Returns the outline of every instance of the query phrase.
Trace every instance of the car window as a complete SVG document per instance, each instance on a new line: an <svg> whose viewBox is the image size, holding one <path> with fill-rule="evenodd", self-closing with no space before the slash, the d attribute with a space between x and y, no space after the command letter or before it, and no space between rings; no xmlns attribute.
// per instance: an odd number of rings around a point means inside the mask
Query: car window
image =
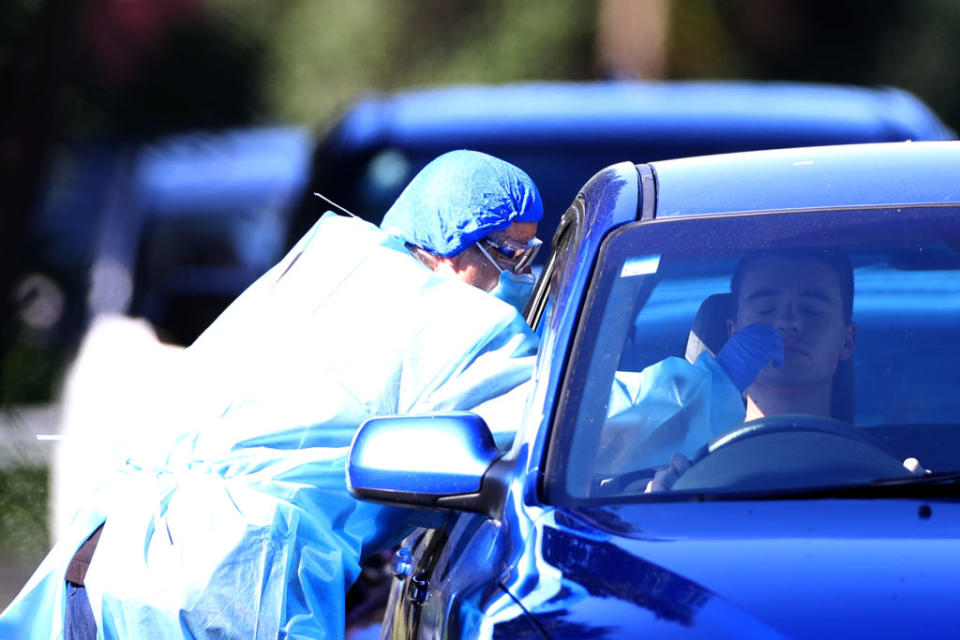
<svg viewBox="0 0 960 640"><path fill-rule="evenodd" d="M902 461L916 457L924 468L937 472L960 470L960 372L955 365L960 352L960 244L955 211L946 208L799 213L636 224L614 234L604 246L567 380L565 399L548 451L546 486L550 501L673 499L708 493L776 492L806 487L856 485L909 475ZM744 396L734 382L729 359L716 356L730 334L752 323L778 325L784 350L782 366L764 365ZM670 491L645 493L657 470L665 469L677 453L694 464ZM849 261L853 276L852 311L845 311L842 279L818 257L830 255ZM731 298L731 281L739 265L744 268L738 297ZM750 407L752 395L762 399L763 407ZM809 411L779 411L772 407L800 407ZM799 394L809 394L810 402L797 402Z"/></svg>
<svg viewBox="0 0 960 640"><path fill-rule="evenodd" d="M584 213L582 196L577 196L563 215L559 225L551 240L551 249L546 265L542 267L535 265L532 270L537 274L538 280L525 314L527 321L533 329L542 335L543 328L557 308L556 301L561 295L562 284L570 280L570 270L574 268L571 247L577 246L581 238Z"/></svg>

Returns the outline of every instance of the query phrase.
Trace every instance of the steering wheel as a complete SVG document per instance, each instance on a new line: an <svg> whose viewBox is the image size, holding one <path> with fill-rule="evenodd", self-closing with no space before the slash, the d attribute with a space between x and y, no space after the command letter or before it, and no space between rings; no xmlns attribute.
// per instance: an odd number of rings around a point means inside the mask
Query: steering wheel
<svg viewBox="0 0 960 640"><path fill-rule="evenodd" d="M803 414L783 414L761 418L745 423L719 436L700 449L691 461L693 465L672 485L674 490L730 489L745 490L780 489L866 482L876 479L911 475L899 459L882 441L865 431L843 422L825 417Z"/></svg>

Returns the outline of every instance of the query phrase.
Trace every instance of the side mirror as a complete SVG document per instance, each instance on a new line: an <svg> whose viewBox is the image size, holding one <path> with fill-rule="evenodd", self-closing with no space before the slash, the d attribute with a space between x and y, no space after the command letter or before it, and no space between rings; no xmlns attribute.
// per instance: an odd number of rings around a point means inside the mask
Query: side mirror
<svg viewBox="0 0 960 640"><path fill-rule="evenodd" d="M485 422L476 414L464 412L419 416L392 416L371 418L362 424L355 435L347 460L347 486L352 495L361 499L403 506L463 510L494 515L502 505L505 485L494 470L501 455Z"/></svg>

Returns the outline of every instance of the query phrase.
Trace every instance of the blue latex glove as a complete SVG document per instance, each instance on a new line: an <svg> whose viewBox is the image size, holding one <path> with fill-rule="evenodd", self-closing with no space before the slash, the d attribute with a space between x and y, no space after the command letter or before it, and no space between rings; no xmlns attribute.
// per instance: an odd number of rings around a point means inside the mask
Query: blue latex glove
<svg viewBox="0 0 960 640"><path fill-rule="evenodd" d="M730 337L716 355L716 360L727 373L734 384L742 392L753 383L760 371L771 361L777 369L782 365L784 358L784 347L781 337L772 326L759 323L754 323L735 333Z"/></svg>

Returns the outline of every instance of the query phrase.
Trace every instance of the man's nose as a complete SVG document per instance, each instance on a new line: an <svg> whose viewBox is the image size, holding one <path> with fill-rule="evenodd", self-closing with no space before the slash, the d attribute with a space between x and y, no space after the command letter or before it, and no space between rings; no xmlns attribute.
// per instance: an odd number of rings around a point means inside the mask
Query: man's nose
<svg viewBox="0 0 960 640"><path fill-rule="evenodd" d="M783 305L780 309L775 319L774 328L780 333L799 333L801 329L800 319L800 315L794 305Z"/></svg>

